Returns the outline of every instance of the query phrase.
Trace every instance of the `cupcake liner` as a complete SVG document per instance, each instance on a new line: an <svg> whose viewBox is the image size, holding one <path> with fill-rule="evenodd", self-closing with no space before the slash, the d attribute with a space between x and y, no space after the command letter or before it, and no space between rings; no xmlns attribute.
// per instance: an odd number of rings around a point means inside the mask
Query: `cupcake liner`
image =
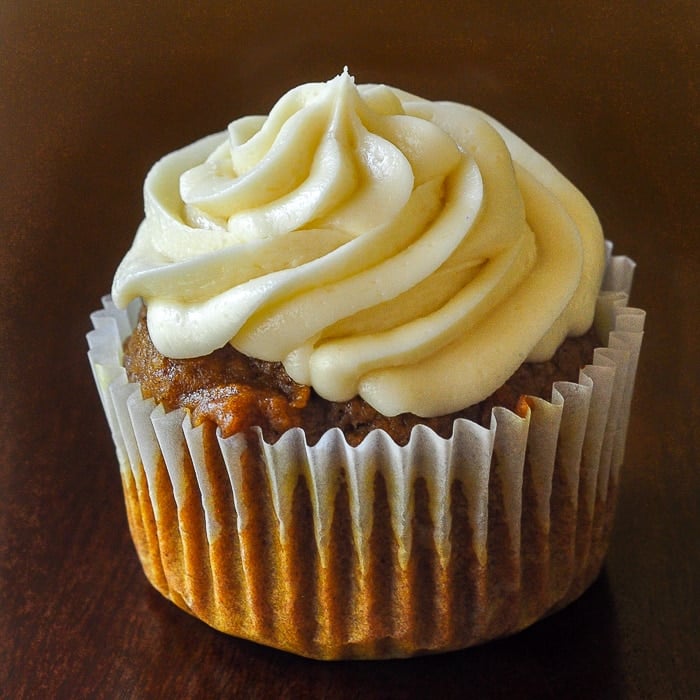
<svg viewBox="0 0 700 700"><path fill-rule="evenodd" d="M582 369L578 383L560 382L553 386L551 401L528 397L522 417L502 408L494 408L489 430L464 419L456 420L452 437L445 440L424 426L416 426L407 445L399 447L385 432L376 429L355 448L348 445L339 429L328 430L315 445L307 445L302 429L292 429L271 445L257 429L253 441L237 434L224 440L212 423L193 426L185 410L166 411L141 395L140 386L128 382L122 363L122 344L137 321L138 304L120 312L107 297L92 318L94 330L88 334L89 357L118 455L130 529L145 573L154 586L177 605L224 632L315 658L386 658L461 648L517 631L577 598L598 575L607 546L614 510L645 313L627 306L635 264L628 258L610 255L596 311L596 329L606 344L595 351L593 364Z"/></svg>

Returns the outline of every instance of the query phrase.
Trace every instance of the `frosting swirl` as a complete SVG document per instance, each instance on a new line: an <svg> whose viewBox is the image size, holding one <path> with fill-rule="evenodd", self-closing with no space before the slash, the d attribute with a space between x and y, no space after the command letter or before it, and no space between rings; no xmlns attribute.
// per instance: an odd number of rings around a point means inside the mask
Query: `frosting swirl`
<svg viewBox="0 0 700 700"><path fill-rule="evenodd" d="M603 236L597 217L585 198L552 165L494 119L473 108L450 102L431 102L384 85L359 85L345 72L326 83L301 85L282 97L267 116L244 117L233 122L228 129L166 156L152 168L144 185L146 217L115 276L112 293L119 307L140 296L148 306L149 333L159 351L176 358L202 356L230 341L240 351L260 359L283 362L289 375L331 401L345 401L358 394L386 416L408 411L423 416L443 415L480 401L501 385L524 360L546 360L567 335L581 334L590 327L604 266Z"/></svg>

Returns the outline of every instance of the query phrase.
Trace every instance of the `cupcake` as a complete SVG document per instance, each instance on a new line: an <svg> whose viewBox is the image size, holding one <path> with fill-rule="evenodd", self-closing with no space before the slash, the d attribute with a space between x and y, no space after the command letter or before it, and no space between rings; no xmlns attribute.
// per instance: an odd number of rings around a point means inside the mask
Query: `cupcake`
<svg viewBox="0 0 700 700"><path fill-rule="evenodd" d="M227 129L166 156L153 167L145 181L145 218L114 278L112 294L94 314L88 354L118 455L130 530L146 575L155 588L178 606L225 633L315 658L388 658L458 649L516 632L576 599L600 572L610 535L645 313L627 306L634 264L606 244L596 214L581 193L545 159L491 117L469 106L425 100L385 85L359 85L345 72L326 83L301 85L280 98L267 116L238 118Z"/></svg>

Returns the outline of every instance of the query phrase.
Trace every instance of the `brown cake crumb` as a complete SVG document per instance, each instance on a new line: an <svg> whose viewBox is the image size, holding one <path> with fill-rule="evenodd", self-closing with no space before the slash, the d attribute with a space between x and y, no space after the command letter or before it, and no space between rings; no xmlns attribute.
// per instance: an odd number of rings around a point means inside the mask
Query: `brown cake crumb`
<svg viewBox="0 0 700 700"><path fill-rule="evenodd" d="M263 361L247 357L228 344L204 357L176 360L164 356L156 350L149 336L144 309L133 334L126 340L124 364L130 381L140 383L145 397L152 398L170 410L180 407L190 410L195 426L208 419L219 425L224 437L259 426L266 440L274 443L287 429L302 426L310 444L316 443L326 431L335 426L340 427L350 445L357 445L373 429L382 428L399 444L406 444L415 425L425 424L444 437L451 436L454 419L463 417L488 427L493 406L503 406L517 412L521 395L532 395L550 399L552 383L563 380L577 381L580 368L592 362L593 350L600 343L592 330L580 337L566 339L550 361L539 363L524 363L503 386L482 402L448 415L431 418L423 418L407 413L391 417L383 416L358 396L346 402L331 402L320 397L309 387L297 384L289 377L281 363Z"/></svg>

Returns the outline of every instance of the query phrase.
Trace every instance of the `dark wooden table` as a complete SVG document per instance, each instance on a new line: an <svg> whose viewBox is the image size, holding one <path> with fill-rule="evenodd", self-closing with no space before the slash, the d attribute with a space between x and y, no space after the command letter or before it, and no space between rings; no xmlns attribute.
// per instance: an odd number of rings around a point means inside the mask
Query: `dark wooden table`
<svg viewBox="0 0 700 700"><path fill-rule="evenodd" d="M7 0L0 5L0 645L0 696L10 698L341 698L468 697L493 698L700 698L700 535L698 270L700 259L698 148L700 5L692 0L668 2L390 2L337 4L268 2L140 3L138 8L114 1L35 3ZM241 114L266 112L278 96L297 83L331 78L347 63L359 82L386 82L428 97L469 102L497 116L555 162L591 198L617 251L631 256L639 263L632 302L649 312L616 528L604 574L576 604L515 637L449 655L393 662L315 663L224 636L176 609L150 589L141 573L128 534L113 448L86 361L84 334L142 215L141 184L149 165L163 154L219 129Z"/></svg>

